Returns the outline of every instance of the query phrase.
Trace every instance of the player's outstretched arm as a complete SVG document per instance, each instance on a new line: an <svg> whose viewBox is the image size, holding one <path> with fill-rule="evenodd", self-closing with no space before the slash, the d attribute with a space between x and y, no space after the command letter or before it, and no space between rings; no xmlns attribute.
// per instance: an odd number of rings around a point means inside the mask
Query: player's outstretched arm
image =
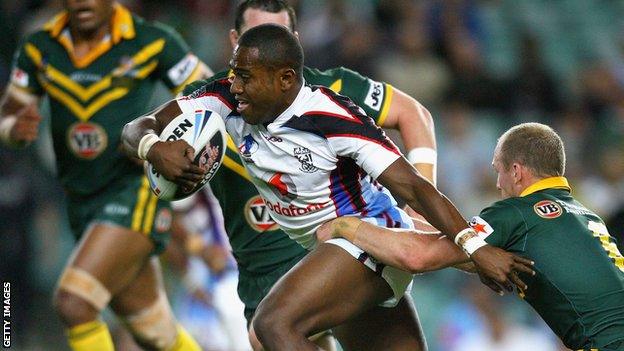
<svg viewBox="0 0 624 351"><path fill-rule="evenodd" d="M501 285L509 291L513 291L513 283L522 289L526 289L526 284L518 277L517 272L533 273L531 261L486 244L472 229L467 226L467 222L461 215L453 204L402 157L393 163L379 176L378 180L394 194L404 199L408 205L425 217L427 221L464 249L475 264L483 282L497 292L502 293ZM415 251L414 256L419 254Z"/></svg>
<svg viewBox="0 0 624 351"><path fill-rule="evenodd" d="M322 242L332 238L341 237L350 241L382 262L400 269L414 273L420 273L444 268L462 263L469 262L469 258L461 249L426 222L415 222L416 230L396 230L380 227L363 221L355 217L339 217L322 225L317 231L317 236Z"/></svg>
<svg viewBox="0 0 624 351"><path fill-rule="evenodd" d="M38 138L38 128L42 118L38 112L39 97L15 86L10 83L0 102L0 140L3 144L13 146L25 146Z"/></svg>
<svg viewBox="0 0 624 351"><path fill-rule="evenodd" d="M205 170L193 164L194 150L188 143L182 140L170 141L160 141L159 135L162 131L174 118L183 112L175 99L165 104L149 115L140 117L126 124L122 132L122 143L124 150L128 156L146 160L152 164L156 170L167 179L176 183L187 189L191 189L203 179Z"/></svg>
<svg viewBox="0 0 624 351"><path fill-rule="evenodd" d="M421 174L435 185L436 183L436 166L437 160L436 143L434 127L434 121L429 111L415 99L398 89L394 88L392 97L387 116L383 122L381 127L395 129L399 130L406 152L406 158Z"/></svg>

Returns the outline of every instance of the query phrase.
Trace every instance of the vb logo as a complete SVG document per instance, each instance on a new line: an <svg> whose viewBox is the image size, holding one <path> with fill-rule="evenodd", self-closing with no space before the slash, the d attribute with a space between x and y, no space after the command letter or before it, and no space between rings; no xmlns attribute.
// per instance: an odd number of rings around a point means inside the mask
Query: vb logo
<svg viewBox="0 0 624 351"><path fill-rule="evenodd" d="M563 211L560 205L555 202L548 200L542 200L534 205L534 210L538 216L547 219L551 219L559 217Z"/></svg>

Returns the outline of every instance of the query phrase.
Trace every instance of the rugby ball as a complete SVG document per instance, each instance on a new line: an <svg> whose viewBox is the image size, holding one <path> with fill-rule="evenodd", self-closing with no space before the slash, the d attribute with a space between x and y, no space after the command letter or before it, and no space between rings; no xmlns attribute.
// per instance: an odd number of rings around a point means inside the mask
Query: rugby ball
<svg viewBox="0 0 624 351"><path fill-rule="evenodd" d="M184 113L176 117L167 125L159 136L161 141L174 141L182 139L195 149L194 164L207 171L203 180L192 190L185 192L182 187L166 179L153 168L152 164L145 162L144 169L153 193L161 199L170 201L183 199L193 194L202 188L215 175L223 160L226 146L226 132L223 118L214 111L199 109L192 112Z"/></svg>

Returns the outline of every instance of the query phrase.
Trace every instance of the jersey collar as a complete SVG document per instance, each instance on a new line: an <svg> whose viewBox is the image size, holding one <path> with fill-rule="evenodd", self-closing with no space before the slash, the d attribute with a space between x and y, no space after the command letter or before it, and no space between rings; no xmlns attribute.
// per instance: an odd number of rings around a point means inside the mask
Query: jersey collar
<svg viewBox="0 0 624 351"><path fill-rule="evenodd" d="M571 187L569 185L568 180L564 177L551 177L545 178L540 180L526 188L520 195L520 198L542 190L554 188L560 189L564 189L570 191L571 191Z"/></svg>
<svg viewBox="0 0 624 351"><path fill-rule="evenodd" d="M133 21L131 13L127 8L116 2L113 6L114 7L111 22L111 38L114 44L116 44L122 39L133 39L136 35ZM61 33L66 26L69 20L69 15L66 11L62 11L44 25L44 30L49 32L51 37L58 38Z"/></svg>

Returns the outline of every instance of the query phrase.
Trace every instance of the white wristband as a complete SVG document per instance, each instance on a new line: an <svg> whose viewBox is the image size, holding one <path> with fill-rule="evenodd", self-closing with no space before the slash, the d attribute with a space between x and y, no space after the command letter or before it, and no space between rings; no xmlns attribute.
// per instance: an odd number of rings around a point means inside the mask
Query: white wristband
<svg viewBox="0 0 624 351"><path fill-rule="evenodd" d="M480 237L474 229L470 228L465 228L456 235L454 240L455 244L459 246L470 256L478 249L488 244Z"/></svg>
<svg viewBox="0 0 624 351"><path fill-rule="evenodd" d="M13 128L17 120L16 116L12 115L9 115L1 119L0 124L0 141L5 144L10 145L16 144L11 140L10 135Z"/></svg>
<svg viewBox="0 0 624 351"><path fill-rule="evenodd" d="M464 242L464 244L462 248L466 253L469 257L470 256L478 249L482 247L487 245L487 242L481 238L477 236L478 237L474 237L470 238Z"/></svg>
<svg viewBox="0 0 624 351"><path fill-rule="evenodd" d="M147 155L152 146L157 142L161 141L159 137L155 134L146 134L140 140L137 152L138 157L143 160L146 160Z"/></svg>
<svg viewBox="0 0 624 351"><path fill-rule="evenodd" d="M465 235L471 233L477 233L471 228L469 227L462 230L458 233L457 234L454 239L455 244L459 246L463 246L460 243L461 238Z"/></svg>
<svg viewBox="0 0 624 351"><path fill-rule="evenodd" d="M420 163L432 164L435 165L437 161L437 153L434 149L426 147L419 147L410 150L407 154L406 158L411 164Z"/></svg>

